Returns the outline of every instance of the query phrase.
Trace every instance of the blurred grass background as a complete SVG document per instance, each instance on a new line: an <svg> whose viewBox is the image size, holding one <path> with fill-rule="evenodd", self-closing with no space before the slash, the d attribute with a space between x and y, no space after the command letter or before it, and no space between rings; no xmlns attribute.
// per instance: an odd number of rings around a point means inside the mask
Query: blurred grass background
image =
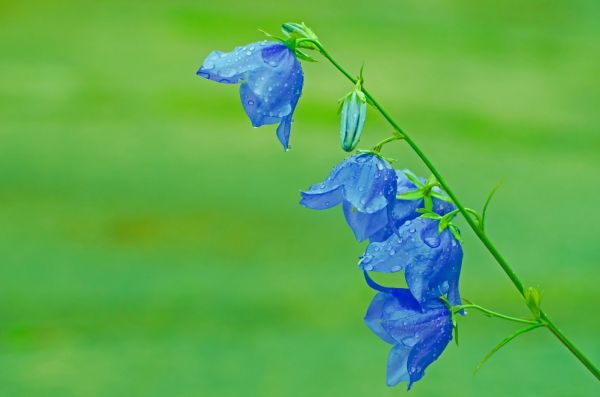
<svg viewBox="0 0 600 397"><path fill-rule="evenodd" d="M597 205L600 192L600 3L594 0L560 1L346 1L338 4L313 0L268 2L148 1L1 1L0 15L0 396L404 396L405 389L385 387L385 365L389 347L368 331L361 318L372 296L355 265L363 247L355 243L340 211L312 212L297 205L300 190L323 178L344 155L338 148L336 100L351 88L327 63L304 64L306 81L292 133L292 151L283 153L270 126L254 130L241 109L236 87L217 85L193 74L209 52L263 39L257 27L276 33L282 21L307 21L338 60L355 72L365 60L367 86L427 152L467 204L478 209L499 177L506 181L491 206L488 231L525 281L541 289L545 307L555 320L596 363L600 364L598 301L600 212ZM472 313L461 321L461 347L451 345L410 393L416 396L597 396L597 382L546 331L528 334L495 355L475 378L470 373L483 354L516 327ZM464 227L466 252L461 285L463 297L510 314L527 314L505 275ZM385 153L422 174L426 171L404 145L390 146ZM372 112L362 144L372 145L391 130Z"/></svg>

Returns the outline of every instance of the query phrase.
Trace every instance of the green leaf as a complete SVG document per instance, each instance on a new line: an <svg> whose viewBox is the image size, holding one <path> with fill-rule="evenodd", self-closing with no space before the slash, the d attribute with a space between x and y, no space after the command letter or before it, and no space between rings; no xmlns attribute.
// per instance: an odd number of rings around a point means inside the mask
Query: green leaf
<svg viewBox="0 0 600 397"><path fill-rule="evenodd" d="M302 51L296 48L295 53L296 56L300 59L305 61L314 62L318 62L318 60L314 58Z"/></svg>
<svg viewBox="0 0 600 397"><path fill-rule="evenodd" d="M415 190L415 191L408 192L400 194L396 196L397 199L406 200L417 200L423 197L423 193L419 190Z"/></svg>
<svg viewBox="0 0 600 397"><path fill-rule="evenodd" d="M430 186L435 186L439 183L438 182L435 176L433 174L427 179L426 184Z"/></svg>
<svg viewBox="0 0 600 397"><path fill-rule="evenodd" d="M463 240L459 230L455 225L451 224L450 223L449 228L450 230L453 235L457 241L459 241L462 245Z"/></svg>
<svg viewBox="0 0 600 397"><path fill-rule="evenodd" d="M410 172L408 171L404 171L404 173L410 181L414 183L417 187L424 187L424 185L419 179L419 178L414 175Z"/></svg>
<svg viewBox="0 0 600 397"><path fill-rule="evenodd" d="M453 203L452 199L446 195L442 193L437 192L432 190L431 192L431 196L437 198L446 202Z"/></svg>
<svg viewBox="0 0 600 397"><path fill-rule="evenodd" d="M500 180L490 192L484 204L482 211L480 226L480 227L482 231L484 230L484 226L487 210L488 207L491 201L491 200L502 184L502 180Z"/></svg>
<svg viewBox="0 0 600 397"><path fill-rule="evenodd" d="M454 325L453 323L455 342L458 347L459 345L459 334L458 323L454 322Z"/></svg>
<svg viewBox="0 0 600 397"><path fill-rule="evenodd" d="M434 213L428 212L427 212L422 215L421 214L421 218L431 219L436 220L440 220L443 218L439 215Z"/></svg>
<svg viewBox="0 0 600 397"><path fill-rule="evenodd" d="M478 364L475 369L473 374L475 375L487 361L494 354L501 348L514 339L518 336L522 334L526 333L540 327L545 326L541 324L534 324L520 329L505 338L489 352L486 355Z"/></svg>

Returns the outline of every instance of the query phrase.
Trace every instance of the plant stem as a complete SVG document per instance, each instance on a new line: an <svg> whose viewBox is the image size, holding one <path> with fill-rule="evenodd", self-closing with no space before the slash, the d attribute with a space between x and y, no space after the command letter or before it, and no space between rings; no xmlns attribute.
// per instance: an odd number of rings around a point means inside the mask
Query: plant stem
<svg viewBox="0 0 600 397"><path fill-rule="evenodd" d="M506 315L499 313L493 311L478 305L474 304L467 304L463 305L455 306L454 309L460 310L468 308L472 308L478 310L491 316L500 318L516 322L528 324L537 324L541 326L545 324L538 320L531 320L523 319Z"/></svg>
<svg viewBox="0 0 600 397"><path fill-rule="evenodd" d="M504 271L523 298L525 297L525 288L523 283L504 258L477 223L470 215L443 177L430 160L410 137L373 97L364 86L362 90L369 102L404 139L436 178L440 185L452 200L473 231ZM546 313L542 311L539 317L546 326L558 339L599 381L600 379L600 371L595 366L548 317ZM347 72L342 66L337 63L318 41L313 42L321 54L340 72L355 85L357 83L357 79Z"/></svg>

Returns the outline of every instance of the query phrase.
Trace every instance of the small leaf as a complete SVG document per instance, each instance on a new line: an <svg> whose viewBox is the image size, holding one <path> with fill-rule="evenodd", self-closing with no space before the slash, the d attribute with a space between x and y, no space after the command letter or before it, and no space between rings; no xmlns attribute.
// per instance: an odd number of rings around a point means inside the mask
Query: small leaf
<svg viewBox="0 0 600 397"><path fill-rule="evenodd" d="M458 323L455 322L454 325L454 332L455 342L458 347L459 345L459 334Z"/></svg>
<svg viewBox="0 0 600 397"><path fill-rule="evenodd" d="M446 195L442 193L437 192L433 190L431 192L431 196L437 198L446 202L453 203L452 199Z"/></svg>
<svg viewBox="0 0 600 397"><path fill-rule="evenodd" d="M427 180L426 184L430 186L435 186L438 182L436 176L432 174Z"/></svg>
<svg viewBox="0 0 600 397"><path fill-rule="evenodd" d="M424 212L422 216L421 214L421 218L431 219L436 220L440 220L443 218L439 215L434 213L428 212L425 213Z"/></svg>
<svg viewBox="0 0 600 397"><path fill-rule="evenodd" d="M480 227L482 231L484 230L484 226L487 210L488 207L491 201L491 200L502 184L502 180L500 180L490 192L484 204L482 211L480 226Z"/></svg>
<svg viewBox="0 0 600 397"><path fill-rule="evenodd" d="M415 190L415 191L408 192L397 195L396 198L402 200L417 200L422 198L423 197L423 193L419 190Z"/></svg>
<svg viewBox="0 0 600 397"><path fill-rule="evenodd" d="M404 171L404 173L410 181L414 183L417 187L424 187L424 185L419 179L419 178L410 172L408 171Z"/></svg>
<svg viewBox="0 0 600 397"><path fill-rule="evenodd" d="M520 335L526 333L535 329L543 326L543 324L534 324L520 329L505 338L489 352L486 355L478 364L475 369L473 373L475 375L493 354L497 352L501 348L508 343Z"/></svg>
<svg viewBox="0 0 600 397"><path fill-rule="evenodd" d="M450 230L453 235L457 241L459 241L462 245L462 237L459 230L455 225L451 224L450 223L449 228Z"/></svg>
<svg viewBox="0 0 600 397"><path fill-rule="evenodd" d="M296 56L300 59L305 61L314 62L318 62L318 60L300 50L296 48L295 53Z"/></svg>

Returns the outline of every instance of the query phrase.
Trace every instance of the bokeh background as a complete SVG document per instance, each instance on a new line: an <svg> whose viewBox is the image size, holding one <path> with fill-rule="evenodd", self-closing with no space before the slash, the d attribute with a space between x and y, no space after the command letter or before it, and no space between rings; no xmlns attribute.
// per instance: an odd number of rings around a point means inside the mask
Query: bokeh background
<svg viewBox="0 0 600 397"><path fill-rule="evenodd" d="M488 231L526 283L541 288L545 309L596 363L600 363L599 275L600 191L600 3L594 0L528 1L293 1L53 1L1 0L0 5L0 396L404 396L405 387L385 387L385 365L389 348L365 327L361 319L372 296L355 265L363 247L355 242L339 210L313 212L298 206L299 190L323 178L344 155L338 147L336 100L352 87L325 62L304 65L306 82L293 127L291 152L283 153L271 127L252 129L240 106L236 87L219 85L194 76L197 68L212 49L225 50L263 38L258 27L276 33L282 21L307 21L338 60L356 73L364 60L367 86L427 152L467 204L477 209L500 177L505 181L490 209ZM569 353L544 330L525 335L495 355L475 378L471 372L481 357L516 326L473 313L461 320L461 346L451 345L409 394L416 396L597 396L598 384ZM465 227L465 255L461 285L463 297L510 314L526 315L525 308L507 279ZM390 128L371 111L362 144L367 147L389 134ZM386 148L386 154L422 174L426 171L410 151L400 144ZM384 279L402 285L402 277Z"/></svg>

